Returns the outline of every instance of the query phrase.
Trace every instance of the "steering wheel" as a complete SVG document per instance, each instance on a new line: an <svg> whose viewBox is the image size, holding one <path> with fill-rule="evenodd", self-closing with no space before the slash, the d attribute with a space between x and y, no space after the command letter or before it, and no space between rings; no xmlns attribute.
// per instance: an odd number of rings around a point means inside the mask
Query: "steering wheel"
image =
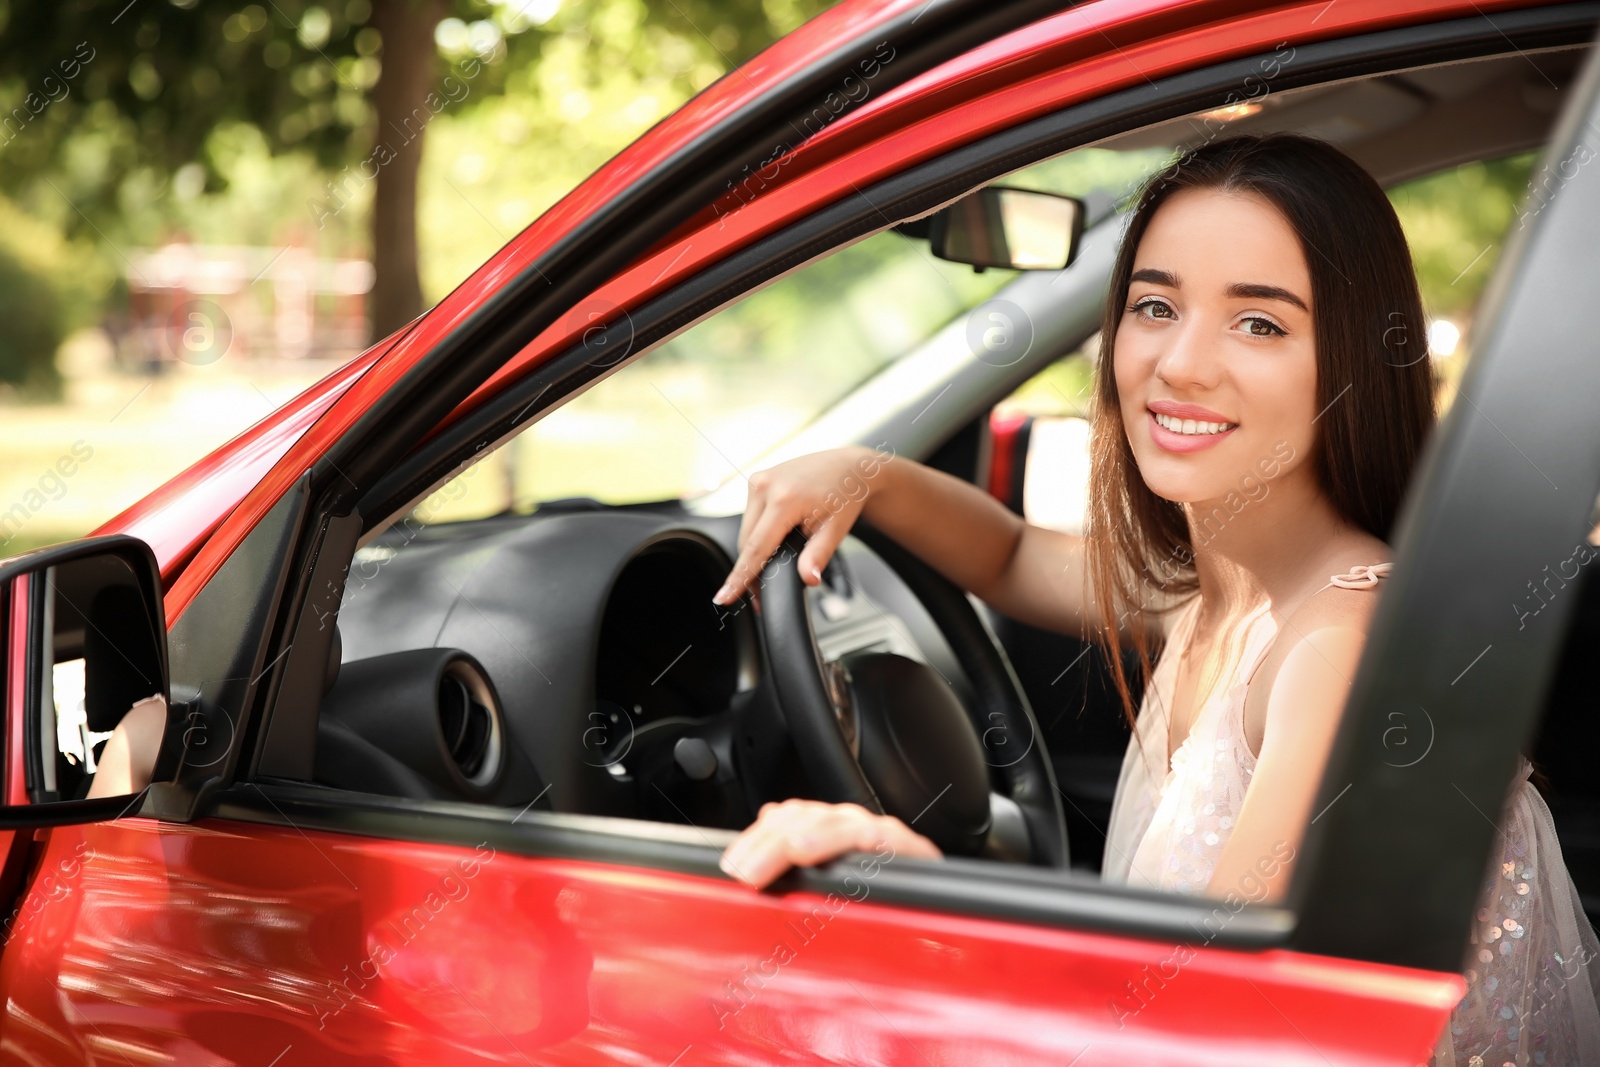
<svg viewBox="0 0 1600 1067"><path fill-rule="evenodd" d="M881 532L860 521L852 531L896 573L931 616L972 684L976 699L967 707L932 666L889 652L855 652L825 666L818 649L797 560L803 536L793 531L765 574L761 614L777 697L803 768L820 800L857 803L872 812L896 815L951 855L975 855L1052 867L1067 867L1068 849L1064 815L1042 734L1008 659L961 589Z"/></svg>

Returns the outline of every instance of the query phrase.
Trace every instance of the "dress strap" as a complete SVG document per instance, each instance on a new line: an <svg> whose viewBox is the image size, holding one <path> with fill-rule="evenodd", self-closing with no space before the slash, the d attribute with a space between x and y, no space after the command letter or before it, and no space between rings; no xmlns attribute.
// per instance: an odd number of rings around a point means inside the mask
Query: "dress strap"
<svg viewBox="0 0 1600 1067"><path fill-rule="evenodd" d="M1266 642L1257 654L1253 663L1245 675L1247 689L1253 681L1254 676L1276 643L1276 634L1273 639ZM1269 608L1264 614L1269 618L1271 613Z"/></svg>
<svg viewBox="0 0 1600 1067"><path fill-rule="evenodd" d="M1317 591L1333 586L1350 589L1363 589L1375 587L1381 578L1387 576L1392 570L1392 561L1369 565L1357 565L1345 574L1331 576L1330 581Z"/></svg>

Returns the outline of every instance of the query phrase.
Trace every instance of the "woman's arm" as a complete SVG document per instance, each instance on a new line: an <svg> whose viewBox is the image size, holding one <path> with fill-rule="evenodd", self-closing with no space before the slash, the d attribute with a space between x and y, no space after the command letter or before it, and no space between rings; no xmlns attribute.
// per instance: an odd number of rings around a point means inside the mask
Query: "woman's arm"
<svg viewBox="0 0 1600 1067"><path fill-rule="evenodd" d="M971 483L912 461L853 447L801 457L750 476L748 502L739 537L740 556L716 600L727 604L744 591L790 530L802 524L809 538L798 562L802 579L812 586L858 517L865 516L872 524L962 588L1008 616L1036 626L1088 639L1097 630L1094 598L1085 563L1084 538L1030 524ZM1148 613L1146 626L1160 634L1161 615Z"/></svg>
<svg viewBox="0 0 1600 1067"><path fill-rule="evenodd" d="M803 580L811 586L860 515L939 572L1007 616L1088 640L1098 626L1083 537L1031 525L972 484L915 462L856 447L804 456L750 476L748 501L739 536L739 557L715 601L728 604L745 591L791 529L801 525L809 538L796 563ZM759 817L725 851L723 867L731 876L755 886L765 886L792 866L819 864L853 850L869 851L882 842L913 858L939 858L939 848L895 817L874 815L858 806L795 800L763 806ZM1147 630L1162 634L1165 619L1153 608L1144 614Z"/></svg>
<svg viewBox="0 0 1600 1067"><path fill-rule="evenodd" d="M1315 616L1289 620L1281 631L1290 643L1274 650L1263 665L1257 682L1269 685L1260 754L1235 828L1223 849L1206 892L1209 896L1224 897L1231 893L1255 903L1275 903L1283 899L1310 820L1318 813L1312 811L1365 640L1372 595L1359 590L1342 593L1343 605L1319 610Z"/></svg>
<svg viewBox="0 0 1600 1067"><path fill-rule="evenodd" d="M1085 638L1095 631L1093 595L1085 564L1085 543L1082 537L1029 524L989 494L969 482L921 464L901 460L885 465L883 490L866 498L865 518L960 587L1006 615L1032 625ZM831 555L844 533L830 530L821 548Z"/></svg>
<svg viewBox="0 0 1600 1067"><path fill-rule="evenodd" d="M134 704L116 726L101 753L87 797L91 799L140 793L150 782L166 724L167 706L163 697L155 695Z"/></svg>

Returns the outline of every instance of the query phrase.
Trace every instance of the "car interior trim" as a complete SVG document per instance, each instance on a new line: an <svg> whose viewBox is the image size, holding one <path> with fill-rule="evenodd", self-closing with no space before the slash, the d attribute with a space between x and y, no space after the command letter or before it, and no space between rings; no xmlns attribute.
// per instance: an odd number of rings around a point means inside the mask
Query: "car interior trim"
<svg viewBox="0 0 1600 1067"><path fill-rule="evenodd" d="M169 719L143 812L163 819L188 821L198 816L203 795L235 775L238 764L254 751L253 715L263 677L281 665L285 652L268 661L285 588L309 501L310 475L305 475L275 505L169 629L167 644L171 683ZM180 731L169 726L174 720L186 724Z"/></svg>

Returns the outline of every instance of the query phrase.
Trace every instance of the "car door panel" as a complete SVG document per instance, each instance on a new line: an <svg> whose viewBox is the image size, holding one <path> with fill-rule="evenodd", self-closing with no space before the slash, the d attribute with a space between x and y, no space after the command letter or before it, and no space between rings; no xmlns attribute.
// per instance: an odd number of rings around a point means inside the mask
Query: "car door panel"
<svg viewBox="0 0 1600 1067"><path fill-rule="evenodd" d="M322 1063L790 1063L801 1049L815 1059L851 1063L1173 1064L1319 1064L1415 1067L1462 989L1459 977L1266 950L1253 952L1117 936L923 912L873 901L874 881L901 859L860 856L846 894L759 893L719 880L673 872L515 854L493 846L428 845L215 818L185 826L133 819L51 831L40 869L59 873L54 890L19 920L0 970L7 1007L4 1057L41 1064L95 1062Z"/></svg>

